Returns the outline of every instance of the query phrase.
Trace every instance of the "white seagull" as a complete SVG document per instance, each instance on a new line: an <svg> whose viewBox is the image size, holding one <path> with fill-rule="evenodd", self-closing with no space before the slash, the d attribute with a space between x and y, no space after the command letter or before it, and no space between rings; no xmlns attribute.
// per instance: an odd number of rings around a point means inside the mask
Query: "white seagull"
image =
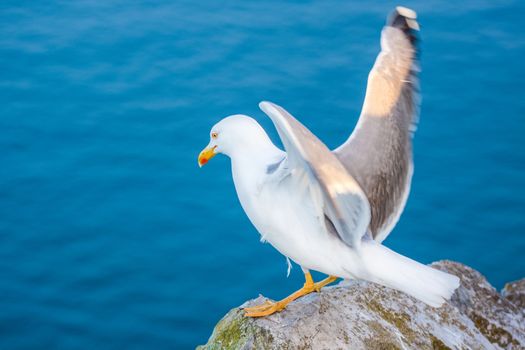
<svg viewBox="0 0 525 350"><path fill-rule="evenodd" d="M242 115L229 116L212 127L209 145L199 154L198 162L201 167L219 152L231 157L233 181L242 207L262 237L282 254L302 267L306 280L303 287L283 300L245 309L246 316L257 317L269 315L285 308L288 303L304 295L320 289L338 278L366 280L402 291L434 307L438 307L450 297L459 284L458 277L432 268L398 254L381 244L397 222L407 200L413 171L411 138L418 112L418 70L416 33L419 29L415 12L407 8L397 7L388 20L381 33L381 50L370 73L363 108L355 130L344 144L332 152L314 135L283 108L269 102L261 102L259 106L272 119L284 146L286 153L275 146L261 126L252 118ZM315 283L308 270L317 270L330 276L325 280Z"/></svg>

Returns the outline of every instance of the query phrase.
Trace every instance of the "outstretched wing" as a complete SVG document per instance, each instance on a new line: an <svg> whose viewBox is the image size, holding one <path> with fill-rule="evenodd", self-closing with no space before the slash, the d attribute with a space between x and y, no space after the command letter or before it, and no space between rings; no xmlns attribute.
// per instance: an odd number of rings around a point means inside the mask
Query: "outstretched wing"
<svg viewBox="0 0 525 350"><path fill-rule="evenodd" d="M397 221L405 205L408 196L413 169L411 139L419 113L419 96L417 34L419 28L414 11L398 6L391 15L382 31L381 40L381 50L369 75L365 99L358 123L354 131L346 142L333 152L352 176L357 180L366 194L371 206L371 217L370 230L374 239L381 241L388 235Z"/></svg>
<svg viewBox="0 0 525 350"><path fill-rule="evenodd" d="M351 247L358 248L362 237L366 233L370 219L370 210L368 200L358 184L348 173L344 167L325 145L304 126L280 106L267 102L262 102L258 105L271 119L275 125L287 153L287 164L291 174L307 174L306 179L312 186L320 189L321 200L317 204L321 206L320 211L324 212L335 228L337 233L342 240Z"/></svg>

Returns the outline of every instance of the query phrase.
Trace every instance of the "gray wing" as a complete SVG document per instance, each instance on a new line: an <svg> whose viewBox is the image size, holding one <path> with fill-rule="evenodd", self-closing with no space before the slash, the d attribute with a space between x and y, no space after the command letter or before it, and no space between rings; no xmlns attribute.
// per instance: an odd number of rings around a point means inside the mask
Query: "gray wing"
<svg viewBox="0 0 525 350"><path fill-rule="evenodd" d="M380 242L388 235L397 221L405 205L408 196L413 169L411 139L419 113L419 96L417 34L419 28L414 11L399 6L390 17L381 34L381 50L369 75L365 99L357 126L347 141L333 152L353 177L357 180L365 192L370 203L372 213L370 227L371 235Z"/></svg>
<svg viewBox="0 0 525 350"><path fill-rule="evenodd" d="M319 210L331 221L339 237L349 246L358 248L362 237L367 231L370 220L370 209L368 200L358 184L348 173L342 164L326 146L304 126L280 106L267 102L262 102L258 105L271 119L275 125L287 153L287 165L292 175L305 174L299 181L306 180L308 185L319 189L317 198L312 198Z"/></svg>

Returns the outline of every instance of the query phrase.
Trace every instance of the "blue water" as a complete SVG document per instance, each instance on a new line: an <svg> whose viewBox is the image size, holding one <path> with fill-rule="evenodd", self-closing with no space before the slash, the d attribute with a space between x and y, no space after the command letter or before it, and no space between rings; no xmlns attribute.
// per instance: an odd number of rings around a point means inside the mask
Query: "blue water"
<svg viewBox="0 0 525 350"><path fill-rule="evenodd" d="M367 75L378 51L380 29L394 2L311 1L307 2L222 2L209 0L168 2L88 1L61 2L1 1L0 13L0 349L182 349L205 342L217 320L231 308L261 293L279 299L300 286L303 278L297 266L286 279L286 262L270 245L259 243L258 235L240 208L233 188L228 158L218 156L203 169L197 168L196 155L207 144L209 128L227 114L244 113L256 117L277 141L273 127L256 105L263 98L284 105L332 148L344 141L353 128L363 99ZM415 173L410 200L399 224L385 244L423 263L445 258L461 261L481 271L499 289L507 281L525 277L525 85L524 81L525 33L523 29L524 2L515 1L408 1L419 13L422 29L423 103L421 120L415 141Z"/></svg>

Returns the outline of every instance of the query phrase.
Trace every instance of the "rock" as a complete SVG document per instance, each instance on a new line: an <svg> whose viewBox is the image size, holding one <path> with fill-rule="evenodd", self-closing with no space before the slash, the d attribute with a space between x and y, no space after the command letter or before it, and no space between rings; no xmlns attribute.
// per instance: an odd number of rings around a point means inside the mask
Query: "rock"
<svg viewBox="0 0 525 350"><path fill-rule="evenodd" d="M525 278L520 280L508 283L503 287L502 293L503 297L508 300L515 305L525 311Z"/></svg>
<svg viewBox="0 0 525 350"><path fill-rule="evenodd" d="M321 293L313 293L293 302L282 312L263 318L254 319L244 317L242 307L257 305L267 300L261 296L230 311L216 326L207 344L197 349L409 349L525 349L525 325L523 297L525 293L525 280L506 285L503 296L499 294L480 273L464 265L447 260L432 264L436 268L453 273L462 278L462 284L451 300L440 308L433 308L403 293L371 283L360 281L344 281L334 286L324 288Z"/></svg>
<svg viewBox="0 0 525 350"><path fill-rule="evenodd" d="M508 299L496 291L481 274L477 271L458 263L446 261L433 264L432 266L456 275L461 278L461 286L451 299L451 304L457 307L461 313L468 316L474 323L477 329L492 343L498 345L504 349L525 349L525 319L523 311L523 307L519 307ZM522 285L521 293L525 293L525 285Z"/></svg>

